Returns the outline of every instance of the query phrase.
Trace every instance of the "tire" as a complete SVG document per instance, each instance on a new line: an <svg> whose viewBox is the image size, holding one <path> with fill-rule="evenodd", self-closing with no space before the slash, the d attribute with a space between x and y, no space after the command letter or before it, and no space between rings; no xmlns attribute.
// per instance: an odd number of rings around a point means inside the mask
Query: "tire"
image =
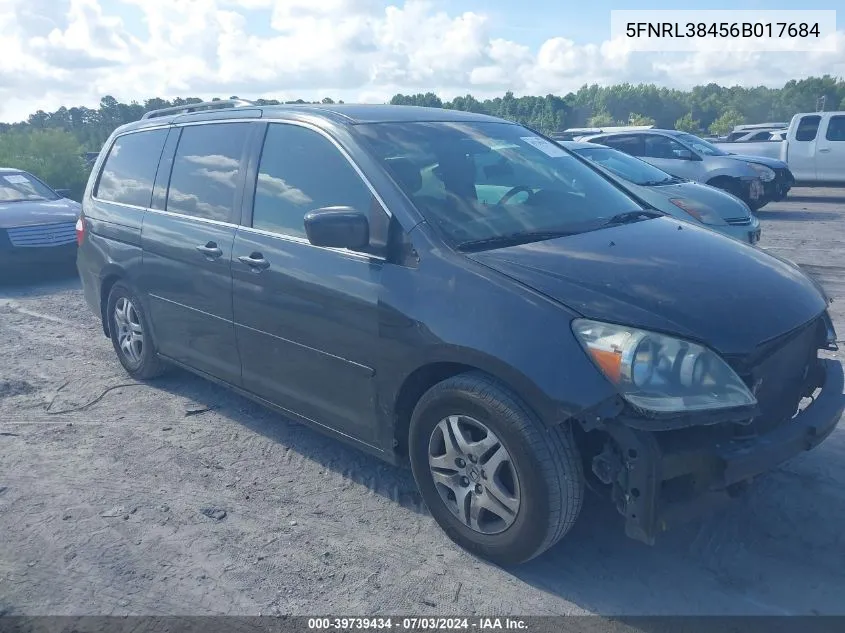
<svg viewBox="0 0 845 633"><path fill-rule="evenodd" d="M136 380L149 380L157 377L164 373L166 366L157 354L148 321L141 302L131 288L122 282L118 282L113 285L109 294L106 313L109 334L117 356L127 373ZM119 318L118 311L124 316ZM127 343L127 334L131 335Z"/></svg>
<svg viewBox="0 0 845 633"><path fill-rule="evenodd" d="M409 449L412 471L423 499L435 520L453 541L472 553L498 564L508 565L523 563L541 554L561 539L571 528L580 512L585 484L581 461L570 428L564 424L548 428L517 398L491 377L476 371L446 379L426 392L414 408L409 431ZM455 432L455 423L464 440L478 440L461 453L474 456L478 463L463 460L466 467L459 467L459 459L450 471L439 466L453 464L443 429L451 430L451 447L460 450ZM467 508L483 507L474 523ZM488 470L504 456L509 457L493 473ZM485 435L478 424L493 434ZM458 494L465 503L458 507ZM439 467L432 469L430 459ZM481 455L472 455L474 447Z"/></svg>
<svg viewBox="0 0 845 633"><path fill-rule="evenodd" d="M718 177L706 183L706 184L723 190L748 203L748 197L747 193L741 185L736 179L728 177Z"/></svg>
<svg viewBox="0 0 845 633"><path fill-rule="evenodd" d="M723 190L733 195L746 203L753 212L761 208L766 205L768 201L763 194L756 200L752 200L746 188L742 186L740 182L733 178L727 177L718 177L706 183L706 184Z"/></svg>

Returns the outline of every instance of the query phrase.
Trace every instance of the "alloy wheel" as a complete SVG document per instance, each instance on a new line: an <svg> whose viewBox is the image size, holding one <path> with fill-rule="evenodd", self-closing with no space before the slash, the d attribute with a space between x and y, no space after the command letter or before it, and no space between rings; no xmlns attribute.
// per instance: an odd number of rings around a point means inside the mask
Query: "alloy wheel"
<svg viewBox="0 0 845 633"><path fill-rule="evenodd" d="M119 348L126 358L134 364L141 363L143 356L144 334L139 314L130 300L125 297L119 297L115 303L114 310L114 320L117 327L117 336Z"/></svg>
<svg viewBox="0 0 845 633"><path fill-rule="evenodd" d="M484 534L495 534L503 532L513 524L519 511L521 499L519 481L516 470L510 455L500 440L487 426L475 419L464 415L452 415L441 420L435 427L430 437L428 456L430 472L440 497L453 514L465 525L474 531Z"/></svg>

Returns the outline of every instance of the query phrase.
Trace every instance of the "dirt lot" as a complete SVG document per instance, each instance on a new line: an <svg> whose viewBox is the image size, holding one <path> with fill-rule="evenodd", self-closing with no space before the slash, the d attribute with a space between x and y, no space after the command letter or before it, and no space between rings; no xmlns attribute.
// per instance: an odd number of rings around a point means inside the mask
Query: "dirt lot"
<svg viewBox="0 0 845 633"><path fill-rule="evenodd" d="M77 279L67 275L46 281L5 283L0 297L0 614L312 614L316 613L641 614L845 614L845 552L841 538L845 512L845 427L814 452L799 457L758 482L748 495L709 519L674 530L651 548L624 538L621 517L599 500L588 500L575 530L543 558L516 569L500 569L465 554L446 539L422 506L409 472L392 468L185 373L176 372L153 386L131 385L83 300ZM764 247L793 259L818 276L836 301L832 309L840 336L845 334L845 190L804 190L761 211Z"/></svg>

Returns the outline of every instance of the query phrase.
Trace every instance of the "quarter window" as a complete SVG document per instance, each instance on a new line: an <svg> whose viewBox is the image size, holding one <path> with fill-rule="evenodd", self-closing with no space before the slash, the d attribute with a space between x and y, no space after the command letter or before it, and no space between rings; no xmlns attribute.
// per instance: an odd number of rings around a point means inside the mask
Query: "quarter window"
<svg viewBox="0 0 845 633"><path fill-rule="evenodd" d="M836 116L832 116L829 122L825 139L832 141L845 141L845 116L838 115Z"/></svg>
<svg viewBox="0 0 845 633"><path fill-rule="evenodd" d="M802 141L806 142L815 140L820 122L821 117L817 115L812 115L810 116L805 116L800 119L796 132L796 141Z"/></svg>
<svg viewBox="0 0 845 633"><path fill-rule="evenodd" d="M173 163L167 198L166 210L195 217L220 221L232 221L235 199L244 151L250 123L230 123L188 126L182 129Z"/></svg>
<svg viewBox="0 0 845 633"><path fill-rule="evenodd" d="M362 179L333 143L317 132L300 126L285 124L269 124L265 139L257 177L253 214L253 227L290 236L305 237L304 216L312 210L332 206L350 206L361 212L370 214L371 231L387 217Z"/></svg>
<svg viewBox="0 0 845 633"><path fill-rule="evenodd" d="M93 195L100 200L146 207L150 204L156 172L167 134L166 128L147 131L131 133L117 137L110 149Z"/></svg>

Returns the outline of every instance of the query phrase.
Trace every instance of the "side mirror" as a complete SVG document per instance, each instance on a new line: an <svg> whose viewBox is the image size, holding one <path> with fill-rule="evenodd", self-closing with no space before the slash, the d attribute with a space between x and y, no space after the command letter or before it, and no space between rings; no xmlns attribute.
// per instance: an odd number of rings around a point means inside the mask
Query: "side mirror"
<svg viewBox="0 0 845 633"><path fill-rule="evenodd" d="M351 207L345 206L336 206L317 209L306 214L304 220L305 230L310 243L316 246L339 248L346 248L350 250L360 251L366 249L369 244L369 222L367 216Z"/></svg>
<svg viewBox="0 0 845 633"><path fill-rule="evenodd" d="M64 198L66 198L70 195L71 191L70 189L54 189L55 192L60 196Z"/></svg>
<svg viewBox="0 0 845 633"><path fill-rule="evenodd" d="M680 149L674 151L676 158L683 160L693 160L693 155L691 151L687 149Z"/></svg>

